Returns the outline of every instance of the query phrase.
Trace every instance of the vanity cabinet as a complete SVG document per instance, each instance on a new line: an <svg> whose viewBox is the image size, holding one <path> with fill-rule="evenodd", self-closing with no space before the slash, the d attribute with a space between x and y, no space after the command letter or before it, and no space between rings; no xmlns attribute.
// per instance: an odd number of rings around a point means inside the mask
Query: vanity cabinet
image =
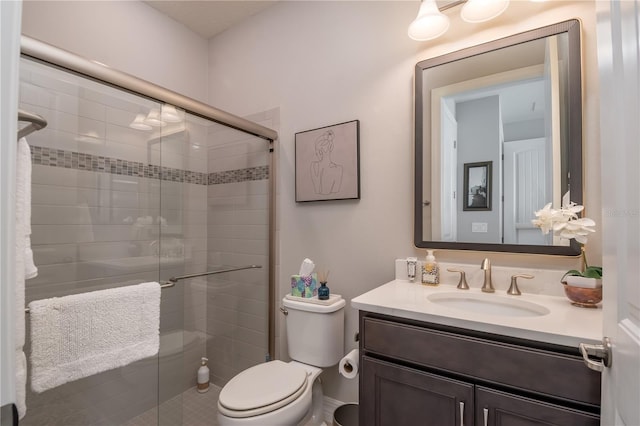
<svg viewBox="0 0 640 426"><path fill-rule="evenodd" d="M600 373L588 369L584 364L577 348L570 348L371 313L360 311L360 426L404 426L422 425L443 426L474 425L509 426L554 425L562 426L599 425L600 385Z"/></svg>

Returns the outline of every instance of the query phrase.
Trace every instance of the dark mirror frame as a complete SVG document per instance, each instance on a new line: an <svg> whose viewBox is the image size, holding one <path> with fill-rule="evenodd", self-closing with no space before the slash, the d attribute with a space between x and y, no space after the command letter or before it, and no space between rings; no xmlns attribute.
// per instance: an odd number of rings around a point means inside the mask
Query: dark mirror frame
<svg viewBox="0 0 640 426"><path fill-rule="evenodd" d="M423 173L430 172L423 163L423 149L428 142L425 137L425 130L430 130L430 123L423 123L423 97L431 95L423 93L423 71L426 69L526 42L567 32L569 48L568 71L569 76L568 89L568 124L569 170L571 194L571 201L581 205L583 200L582 161L582 92L580 22L576 20L569 20L482 44L419 62L415 67L415 154L414 231L414 245L420 248L485 251L561 255L579 255L581 251L580 244L571 239L570 246L531 245L429 241L423 241Z"/></svg>

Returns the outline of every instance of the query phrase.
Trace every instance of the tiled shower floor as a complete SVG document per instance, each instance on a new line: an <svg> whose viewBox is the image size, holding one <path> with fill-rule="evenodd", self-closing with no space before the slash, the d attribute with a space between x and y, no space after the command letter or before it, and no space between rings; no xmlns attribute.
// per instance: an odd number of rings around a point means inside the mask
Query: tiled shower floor
<svg viewBox="0 0 640 426"><path fill-rule="evenodd" d="M195 387L189 389L177 396L161 404L160 409L160 418L158 418L158 406L130 420L124 426L172 426L176 425L189 426L218 426L217 417L217 402L220 388L211 384L210 390L205 393L198 393Z"/></svg>

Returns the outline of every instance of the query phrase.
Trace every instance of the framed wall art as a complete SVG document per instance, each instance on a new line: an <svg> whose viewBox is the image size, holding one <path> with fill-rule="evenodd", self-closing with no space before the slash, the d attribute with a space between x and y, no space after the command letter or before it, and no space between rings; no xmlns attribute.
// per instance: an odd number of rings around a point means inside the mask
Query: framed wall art
<svg viewBox="0 0 640 426"><path fill-rule="evenodd" d="M486 162L464 163L464 184L463 211L491 211L491 195L492 189L491 185L492 167L492 161Z"/></svg>
<svg viewBox="0 0 640 426"><path fill-rule="evenodd" d="M346 122L301 132L295 134L295 192L296 202L355 199L360 199L359 146L359 120Z"/></svg>

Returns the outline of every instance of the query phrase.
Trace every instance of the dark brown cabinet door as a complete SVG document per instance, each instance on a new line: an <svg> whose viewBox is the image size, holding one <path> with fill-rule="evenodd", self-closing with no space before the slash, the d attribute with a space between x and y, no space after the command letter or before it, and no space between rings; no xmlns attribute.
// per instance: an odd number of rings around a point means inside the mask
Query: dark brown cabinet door
<svg viewBox="0 0 640 426"><path fill-rule="evenodd" d="M476 390L476 425L491 426L573 426L599 426L599 417L591 414L505 393L478 386Z"/></svg>
<svg viewBox="0 0 640 426"><path fill-rule="evenodd" d="M375 426L473 426L474 410L474 385L394 364L363 356L362 358L360 390L360 425Z"/></svg>

